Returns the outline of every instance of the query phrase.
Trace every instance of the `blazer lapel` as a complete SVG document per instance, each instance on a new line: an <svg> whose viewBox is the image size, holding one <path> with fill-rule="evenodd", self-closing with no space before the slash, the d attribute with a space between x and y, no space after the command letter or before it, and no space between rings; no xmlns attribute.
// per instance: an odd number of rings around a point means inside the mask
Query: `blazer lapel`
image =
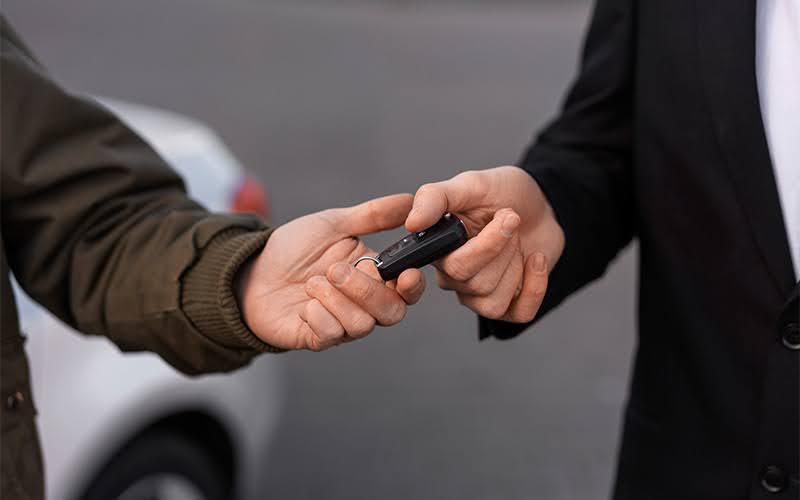
<svg viewBox="0 0 800 500"><path fill-rule="evenodd" d="M784 298L794 286L791 256L776 184L761 116L756 76L755 49L756 0L697 0L698 41L703 78L717 137L748 224L748 229L755 239L766 266L781 294Z"/></svg>

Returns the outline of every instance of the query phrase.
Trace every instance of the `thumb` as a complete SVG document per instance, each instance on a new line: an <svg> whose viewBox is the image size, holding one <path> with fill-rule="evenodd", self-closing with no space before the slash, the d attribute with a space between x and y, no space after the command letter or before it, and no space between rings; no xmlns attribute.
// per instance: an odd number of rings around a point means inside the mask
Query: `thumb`
<svg viewBox="0 0 800 500"><path fill-rule="evenodd" d="M447 212L456 212L473 208L483 201L483 189L484 183L481 172L476 171L462 173L448 180L440 182L422 185L417 191L413 201L413 207L405 223L406 229L413 232L426 229L434 224Z"/></svg>
<svg viewBox="0 0 800 500"><path fill-rule="evenodd" d="M396 194L370 200L355 206L335 210L335 219L334 224L337 231L348 236L360 236L395 228L403 224L411 208L413 199L412 195L406 194Z"/></svg>

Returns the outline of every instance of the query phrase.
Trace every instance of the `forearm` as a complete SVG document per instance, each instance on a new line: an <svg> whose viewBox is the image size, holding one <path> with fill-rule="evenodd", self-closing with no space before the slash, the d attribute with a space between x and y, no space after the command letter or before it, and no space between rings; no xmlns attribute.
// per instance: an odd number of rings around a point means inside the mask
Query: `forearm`
<svg viewBox="0 0 800 500"><path fill-rule="evenodd" d="M75 320L81 332L107 336L123 351L154 351L179 370L191 374L231 370L246 364L259 353L279 351L258 339L244 324L234 293L234 279L245 261L262 251L271 231L254 220L208 214L172 244L175 248L163 248L160 256L149 252L155 248L152 244L141 252L135 251L111 260L127 263L125 270L107 266L95 271L100 275L95 296L87 299ZM85 263L76 262L75 269L86 269ZM72 295L79 294L77 287L73 287Z"/></svg>
<svg viewBox="0 0 800 500"><path fill-rule="evenodd" d="M255 338L240 321L229 280L243 260L263 247L267 237L264 225L254 216L212 215L186 196L181 180L148 145L109 112L93 102L69 94L54 83L4 22L2 28L2 232L9 264L23 288L38 302L83 333L109 336L122 350L153 350L181 370L192 373L236 368L269 347Z"/></svg>

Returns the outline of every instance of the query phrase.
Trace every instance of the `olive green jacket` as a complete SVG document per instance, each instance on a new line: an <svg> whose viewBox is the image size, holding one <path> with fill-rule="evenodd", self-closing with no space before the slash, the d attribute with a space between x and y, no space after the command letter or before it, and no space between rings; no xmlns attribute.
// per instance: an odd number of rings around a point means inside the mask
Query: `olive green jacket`
<svg viewBox="0 0 800 500"><path fill-rule="evenodd" d="M27 362L8 273L12 271L23 290L63 321L85 334L106 336L124 351L152 350L173 366L188 374L231 370L246 364L258 353L275 350L258 339L243 324L232 290L232 280L240 264L264 246L269 232L256 217L211 214L187 197L181 180L150 147L109 112L92 101L67 93L50 78L2 17L2 65L0 69L0 141L2 205L2 248L0 252L0 280L2 304L0 358L0 414L2 450L0 497L4 499L43 499L43 476ZM25 332L34 336L45 332Z"/></svg>

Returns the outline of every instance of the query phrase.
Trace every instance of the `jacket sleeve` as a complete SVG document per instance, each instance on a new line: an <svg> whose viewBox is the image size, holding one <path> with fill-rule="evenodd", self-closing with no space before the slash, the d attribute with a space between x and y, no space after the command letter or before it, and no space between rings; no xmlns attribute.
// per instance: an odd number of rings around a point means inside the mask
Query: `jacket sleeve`
<svg viewBox="0 0 800 500"><path fill-rule="evenodd" d="M232 279L241 264L264 246L269 232L255 216L212 215L186 196L181 180L144 141L106 110L92 101L68 94L53 82L2 18L1 160L2 164L2 238L10 267L24 291L66 323L86 334L105 335L123 350L147 350L156 352L176 368L189 374L229 370L243 365L260 352L274 350L251 333L242 322L232 291Z"/></svg>
<svg viewBox="0 0 800 500"><path fill-rule="evenodd" d="M633 0L597 0L584 46L579 74L568 94L559 116L543 130L524 156L520 165L534 177L547 197L565 234L565 250L551 274L548 289L537 320L581 287L603 275L609 263L633 238L635 223L632 177L632 128L633 70L635 54L635 29ZM509 338L517 335L531 324L514 324L480 318L481 337Z"/></svg>

